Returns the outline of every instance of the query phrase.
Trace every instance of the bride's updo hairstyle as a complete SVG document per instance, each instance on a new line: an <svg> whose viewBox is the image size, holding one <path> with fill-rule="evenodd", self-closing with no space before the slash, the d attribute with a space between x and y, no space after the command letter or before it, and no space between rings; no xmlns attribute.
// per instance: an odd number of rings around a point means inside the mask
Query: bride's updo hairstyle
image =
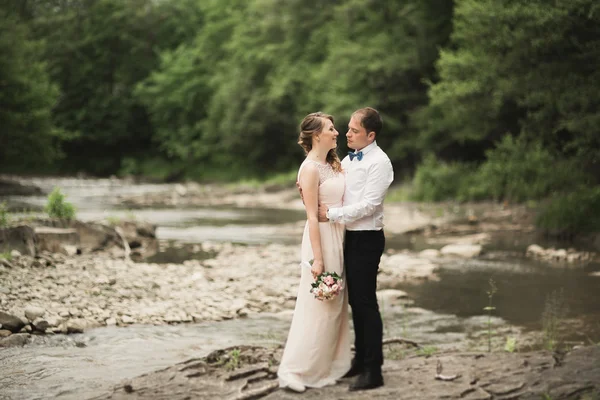
<svg viewBox="0 0 600 400"><path fill-rule="evenodd" d="M316 112L308 115L304 118L300 125L300 131L298 143L304 150L307 155L312 149L312 139L320 134L323 128L324 120L327 119L334 123L334 119L331 115L320 112ZM334 171L341 172L341 163L335 149L330 149L326 158L326 162L331 165Z"/></svg>

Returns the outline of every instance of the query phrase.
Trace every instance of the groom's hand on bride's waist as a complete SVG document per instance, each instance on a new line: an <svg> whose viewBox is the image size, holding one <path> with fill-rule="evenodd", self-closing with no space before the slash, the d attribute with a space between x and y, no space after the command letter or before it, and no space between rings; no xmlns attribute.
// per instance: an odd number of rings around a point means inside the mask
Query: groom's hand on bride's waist
<svg viewBox="0 0 600 400"><path fill-rule="evenodd" d="M328 209L329 208L321 203L319 203L318 208L318 216L319 222L329 222L329 220L327 216Z"/></svg>

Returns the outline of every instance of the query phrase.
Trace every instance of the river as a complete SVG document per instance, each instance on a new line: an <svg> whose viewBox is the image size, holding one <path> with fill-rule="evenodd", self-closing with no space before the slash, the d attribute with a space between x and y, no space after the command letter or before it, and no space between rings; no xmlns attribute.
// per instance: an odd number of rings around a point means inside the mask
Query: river
<svg viewBox="0 0 600 400"><path fill-rule="evenodd" d="M448 260L439 267L437 279L411 283L399 282L395 287L406 292L410 300L396 304L381 304L385 326L385 336L404 336L438 349L467 348L478 341L488 320L484 308L488 303L489 279L493 279L498 289L493 298L493 324L497 347L501 348L507 336L522 337L523 332L541 332L543 315L564 311L561 326L563 339L572 344L600 341L600 277L589 276L591 272L600 271L600 265L559 266L524 258L524 250L534 239L530 234L497 234L485 245L482 257L468 260ZM220 322L166 326L102 327L81 334L37 337L27 347L0 349L0 399L85 399L99 394L122 381L190 358L202 356L215 349L240 344L272 345L282 343L289 327L290 315L284 314L265 314ZM23 181L39 186L46 192L59 185L78 211L78 218L84 220L128 217L148 221L157 225L157 237L162 243L161 250L151 262L180 262L199 254L186 250L197 242L222 241L251 246L274 242L294 245L299 243L304 214L299 210L264 208L244 208L228 206L127 209L114 201L118 195L156 193L174 190L174 184L137 184L113 179L31 178ZM388 251L415 250L441 247L428 243L426 237L388 236ZM39 214L45 203L45 196L10 196L4 199L12 211L27 209L27 214ZM520 350L525 350L534 345L524 341Z"/></svg>

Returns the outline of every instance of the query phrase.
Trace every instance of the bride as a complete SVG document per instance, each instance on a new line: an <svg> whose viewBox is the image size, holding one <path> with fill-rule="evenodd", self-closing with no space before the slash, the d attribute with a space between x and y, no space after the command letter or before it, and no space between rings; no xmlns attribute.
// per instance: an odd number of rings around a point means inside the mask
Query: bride
<svg viewBox="0 0 600 400"><path fill-rule="evenodd" d="M306 387L321 387L333 384L349 370L351 361L350 347L347 288L332 300L322 301L315 299L309 291L316 277L323 272L335 272L345 280L343 256L344 225L336 223L318 222L318 203L331 207L341 207L345 186L345 179L336 150L338 133L334 126L332 116L318 112L307 115L300 125L299 143L306 153L306 158L299 168L298 179L306 209L307 219L301 245L301 265L309 266L309 261L313 260L311 268L301 266L301 276L293 319L278 372L280 387L285 387L298 392L304 391Z"/></svg>

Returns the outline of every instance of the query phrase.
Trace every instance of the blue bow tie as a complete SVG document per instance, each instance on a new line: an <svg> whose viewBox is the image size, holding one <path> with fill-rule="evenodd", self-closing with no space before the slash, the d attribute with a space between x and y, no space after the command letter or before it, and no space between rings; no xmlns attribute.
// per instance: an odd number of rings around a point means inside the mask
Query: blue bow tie
<svg viewBox="0 0 600 400"><path fill-rule="evenodd" d="M361 161L363 157L363 153L364 152L360 151L356 153L352 152L348 152L348 154L350 158L351 162L355 157L359 160L357 161Z"/></svg>

